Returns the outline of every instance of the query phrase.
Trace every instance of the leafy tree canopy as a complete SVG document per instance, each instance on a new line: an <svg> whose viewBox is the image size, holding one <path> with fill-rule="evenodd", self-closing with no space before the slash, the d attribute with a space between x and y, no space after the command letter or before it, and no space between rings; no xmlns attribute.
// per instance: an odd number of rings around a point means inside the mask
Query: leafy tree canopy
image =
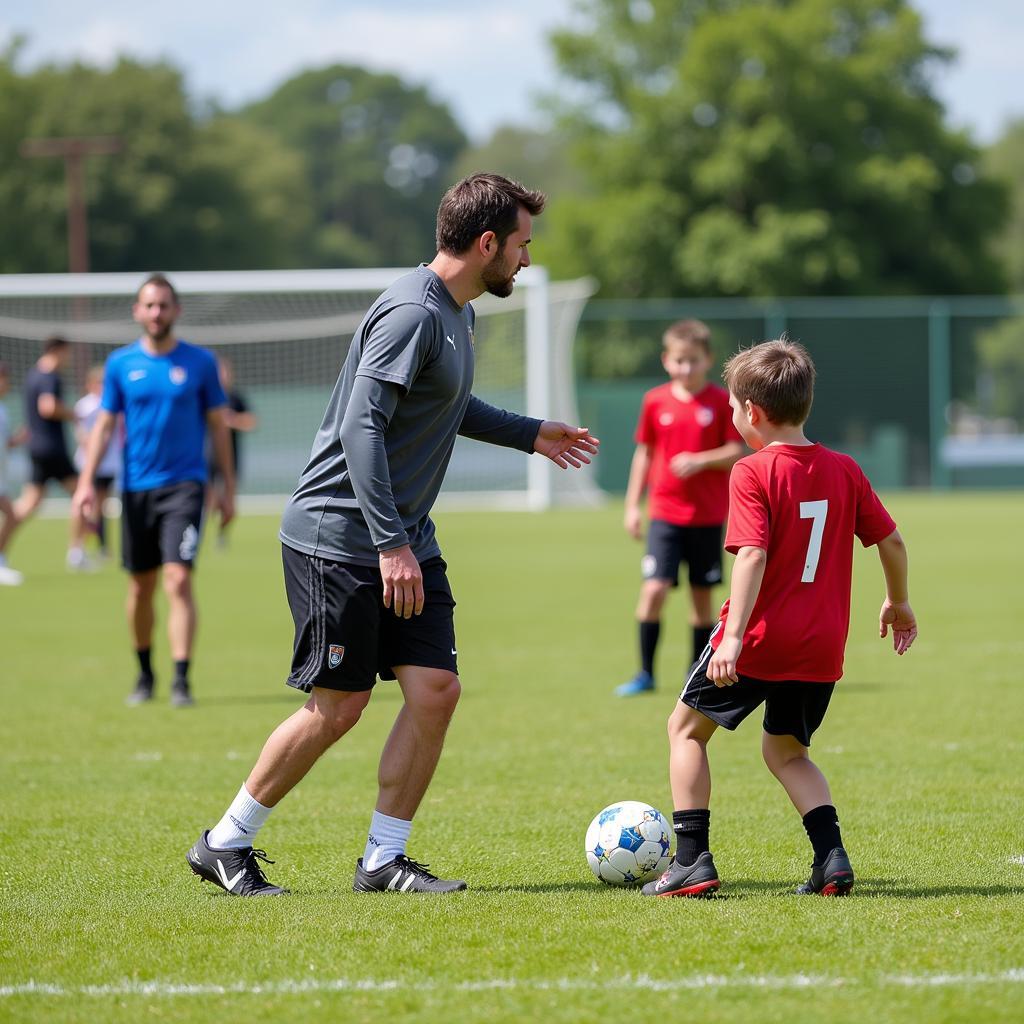
<svg viewBox="0 0 1024 1024"><path fill-rule="evenodd" d="M924 41L919 15L903 0L580 0L581 28L554 33L552 40L561 69L579 87L562 106L563 127L592 180L594 193L553 211L551 263L561 272L576 273L585 265L601 279L606 294L619 296L949 293L990 292L1002 287L1002 276L988 246L1005 210L1005 189L982 172L979 152L966 135L946 129L930 75L949 55Z"/></svg>
<svg viewBox="0 0 1024 1024"><path fill-rule="evenodd" d="M316 224L311 254L318 264L344 266L404 265L432 257L436 214L439 197L451 182L452 164L468 141L445 105L433 100L424 89L406 84L394 75L373 73L356 67L336 65L300 74L281 85L269 98L242 111L246 121L270 128L303 156Z"/></svg>

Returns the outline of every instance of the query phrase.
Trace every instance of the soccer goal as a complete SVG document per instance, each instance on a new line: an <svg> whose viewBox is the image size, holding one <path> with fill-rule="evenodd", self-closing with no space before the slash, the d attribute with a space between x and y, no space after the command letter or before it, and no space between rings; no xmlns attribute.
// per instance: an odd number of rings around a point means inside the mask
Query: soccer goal
<svg viewBox="0 0 1024 1024"><path fill-rule="evenodd" d="M408 269L387 269L169 273L182 301L183 313L177 329L180 336L229 358L234 372L234 384L258 418L258 429L244 439L239 490L253 505L257 496L279 506L295 485L356 327L377 295ZM486 295L475 301L477 362L474 394L497 406L539 417L577 422L572 350L578 319L595 285L588 279L552 283L543 267L529 267L520 273L513 296L503 300ZM71 275L0 275L0 357L11 365L13 386L16 390L46 337L58 333L73 343L73 360L65 375L66 400L80 395L88 368L138 335L129 310L145 273ZM592 503L601 498L592 473L561 472L544 459L459 438L447 476L441 501L469 507L545 508L558 503ZM7 404L16 425L21 419L20 403L12 395ZM24 456L12 458L12 478L24 474Z"/></svg>

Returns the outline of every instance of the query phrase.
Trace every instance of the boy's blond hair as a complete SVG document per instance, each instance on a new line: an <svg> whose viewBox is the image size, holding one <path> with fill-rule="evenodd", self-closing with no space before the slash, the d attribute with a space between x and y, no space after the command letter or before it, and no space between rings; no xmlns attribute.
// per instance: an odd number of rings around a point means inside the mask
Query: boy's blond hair
<svg viewBox="0 0 1024 1024"><path fill-rule="evenodd" d="M691 342L700 346L707 355L711 355L711 348L710 341L711 333L706 324L701 321L693 319L684 319L674 323L667 328L663 335L663 346L666 350L672 343Z"/></svg>
<svg viewBox="0 0 1024 1024"><path fill-rule="evenodd" d="M723 378L729 390L741 403L747 400L763 409L771 423L801 425L807 420L812 405L816 371L810 355L803 346L784 337L780 339L766 341L739 352L727 360L723 368Z"/></svg>

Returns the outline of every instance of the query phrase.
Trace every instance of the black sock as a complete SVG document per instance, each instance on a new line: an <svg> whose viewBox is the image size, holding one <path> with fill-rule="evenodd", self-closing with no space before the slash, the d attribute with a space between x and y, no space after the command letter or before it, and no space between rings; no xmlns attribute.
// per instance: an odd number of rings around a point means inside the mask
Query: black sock
<svg viewBox="0 0 1024 1024"><path fill-rule="evenodd" d="M655 651L659 638L661 625L660 621L646 622L642 620L639 624L639 630L641 661L641 669L653 677L653 670Z"/></svg>
<svg viewBox="0 0 1024 1024"><path fill-rule="evenodd" d="M681 865L686 866L693 864L702 853L709 851L710 811L706 809L693 809L673 812L673 825L677 845L674 859Z"/></svg>
<svg viewBox="0 0 1024 1024"><path fill-rule="evenodd" d="M151 665L151 648L137 650L136 653L140 668L140 674L152 680L153 676Z"/></svg>
<svg viewBox="0 0 1024 1024"><path fill-rule="evenodd" d="M693 642L693 661L696 662L700 657L704 649L708 645L714 626L695 626L692 628Z"/></svg>
<svg viewBox="0 0 1024 1024"><path fill-rule="evenodd" d="M187 659L174 662L174 671L175 681L187 682L190 664L190 660Z"/></svg>
<svg viewBox="0 0 1024 1024"><path fill-rule="evenodd" d="M101 515L96 524L96 532L100 551L106 554L106 530L104 517Z"/></svg>
<svg viewBox="0 0 1024 1024"><path fill-rule="evenodd" d="M813 809L803 816L803 824L814 850L814 865L821 866L833 848L843 846L836 809L833 805L822 805Z"/></svg>

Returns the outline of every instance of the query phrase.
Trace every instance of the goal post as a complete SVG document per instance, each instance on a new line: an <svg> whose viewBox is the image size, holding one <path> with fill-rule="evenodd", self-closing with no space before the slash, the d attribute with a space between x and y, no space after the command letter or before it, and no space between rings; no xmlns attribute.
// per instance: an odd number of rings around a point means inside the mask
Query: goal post
<svg viewBox="0 0 1024 1024"><path fill-rule="evenodd" d="M167 272L183 303L177 334L231 361L235 385L259 420L257 429L242 439L240 493L250 506L279 507L295 485L356 328L372 301L409 268L379 268L359 270L229 271ZM503 300L486 294L477 300L475 395L495 405L534 416L578 423L572 353L577 323L595 284L589 279L553 283L544 268L533 266L520 271L513 295ZM66 399L71 402L83 392L86 370L138 336L130 308L146 273L0 275L0 357L12 367L12 392L7 405L15 426L24 416L16 394L44 339L57 333L72 342L72 358L65 374ZM439 502L444 506L540 509L563 503L596 503L602 497L591 473L563 473L543 459L459 437ZM26 458L16 450L10 461L12 483L17 485L27 472Z"/></svg>

